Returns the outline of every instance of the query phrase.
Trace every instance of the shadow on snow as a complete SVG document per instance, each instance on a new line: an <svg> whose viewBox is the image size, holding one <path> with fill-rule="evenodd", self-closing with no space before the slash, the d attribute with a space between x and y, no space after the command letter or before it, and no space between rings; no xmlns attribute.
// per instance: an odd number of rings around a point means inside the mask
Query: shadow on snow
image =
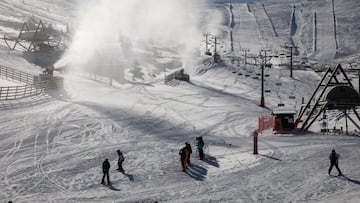
<svg viewBox="0 0 360 203"><path fill-rule="evenodd" d="M191 177L196 180L202 181L205 180L207 173L208 170L205 168L195 164L193 164L184 172L187 174Z"/></svg>
<svg viewBox="0 0 360 203"><path fill-rule="evenodd" d="M126 172L121 172L126 176L127 176L129 180L133 182L134 180L134 179L133 175L125 173Z"/></svg>
<svg viewBox="0 0 360 203"><path fill-rule="evenodd" d="M260 156L271 159L278 161L283 161L281 159L270 156L266 155L260 155Z"/></svg>
<svg viewBox="0 0 360 203"><path fill-rule="evenodd" d="M205 155L204 159L202 160L208 164L213 166L219 168L220 166L216 158L217 157L214 157L210 155Z"/></svg>
<svg viewBox="0 0 360 203"><path fill-rule="evenodd" d="M360 181L359 180L355 180L348 177L344 175L343 174L343 178L346 180L358 185L360 185Z"/></svg>
<svg viewBox="0 0 360 203"><path fill-rule="evenodd" d="M112 183L107 184L109 185L104 185L106 186L110 189L114 191L122 191L119 189L115 188L112 184Z"/></svg>

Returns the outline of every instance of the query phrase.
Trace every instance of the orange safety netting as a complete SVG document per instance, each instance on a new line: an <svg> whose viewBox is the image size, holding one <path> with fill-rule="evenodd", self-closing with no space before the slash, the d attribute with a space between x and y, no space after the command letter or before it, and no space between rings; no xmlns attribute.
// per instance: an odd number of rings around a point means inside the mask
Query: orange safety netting
<svg viewBox="0 0 360 203"><path fill-rule="evenodd" d="M274 121L273 116L260 116L258 119L258 131L261 132L265 130L272 129L274 125Z"/></svg>

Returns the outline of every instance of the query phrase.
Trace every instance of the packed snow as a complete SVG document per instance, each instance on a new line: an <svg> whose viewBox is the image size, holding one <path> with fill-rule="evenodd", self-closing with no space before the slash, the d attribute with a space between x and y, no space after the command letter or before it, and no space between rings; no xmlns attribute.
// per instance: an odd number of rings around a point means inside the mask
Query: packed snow
<svg viewBox="0 0 360 203"><path fill-rule="evenodd" d="M359 2L355 0L338 0L310 1L306 0L230 1L156 0L94 0L85 2L74 0L2 0L0 4L0 35L17 35L22 24L32 16L64 32L70 26L72 38L65 52L28 52L19 47L10 52L4 41L0 41L0 65L36 75L41 74L44 64L62 68L66 67L66 71L55 71L55 76L64 78L64 90L47 91L38 96L9 101L0 100L0 197L1 201L28 202L360 202L360 138L355 126L349 123L350 135L343 133L320 133L320 119L305 133L274 134L268 130L259 135L259 155L253 155L253 132L258 126L258 117L280 109L299 111L303 97L307 102L323 75L310 68L295 68L291 79L289 67L281 65L290 61L285 57L271 58L278 64L265 69L265 90L265 108L259 107L261 90L260 67L244 63L244 50L249 50L248 63L255 63L254 55L265 49L272 49L270 55L288 55L287 46L297 46L299 55L296 59L317 63L321 66L353 62L359 59L359 23L352 20L359 16ZM223 61L213 64L210 56L204 56L206 32L218 37L218 52ZM185 146L186 141L192 145L191 166L183 173L178 150ZM329 155L333 148L340 154L339 166L345 176L337 176L336 168L331 171L334 176L327 175L330 164ZM164 77L181 68L190 75L190 83L176 80L164 85ZM329 128L345 126L345 121L341 112L332 112L328 115ZM110 160L110 185L102 185L102 164L105 159ZM194 139L201 135L205 143L205 160L199 160ZM124 153L124 174L117 171L118 149ZM0 87L25 84L0 76ZM352 82L357 90L358 80L354 74ZM209 49L213 52L213 42Z"/></svg>

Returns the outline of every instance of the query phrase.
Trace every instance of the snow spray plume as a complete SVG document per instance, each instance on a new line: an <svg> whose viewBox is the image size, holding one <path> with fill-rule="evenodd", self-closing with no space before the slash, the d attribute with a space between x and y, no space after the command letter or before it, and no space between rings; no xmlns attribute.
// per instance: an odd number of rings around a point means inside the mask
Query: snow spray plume
<svg viewBox="0 0 360 203"><path fill-rule="evenodd" d="M93 0L80 7L79 25L73 39L72 44L68 50L64 55L55 65L55 67L67 66L71 69L90 70L94 70L91 68L102 69L111 66L120 69L125 66L127 69L136 63L146 64L150 61L144 57L144 52L151 52L155 49L166 50L176 54L182 60L182 64L187 64L194 54L194 50L198 50L202 39L202 33L198 27L199 12L194 0Z"/></svg>

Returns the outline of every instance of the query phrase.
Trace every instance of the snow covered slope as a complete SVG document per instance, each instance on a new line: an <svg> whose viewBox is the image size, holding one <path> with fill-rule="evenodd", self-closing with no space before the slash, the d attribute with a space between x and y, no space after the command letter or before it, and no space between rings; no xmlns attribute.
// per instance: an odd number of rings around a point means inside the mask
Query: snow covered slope
<svg viewBox="0 0 360 203"><path fill-rule="evenodd" d="M276 135L265 133L259 137L259 155L252 155L253 140L251 134L257 127L258 115L268 115L282 103L288 109L298 109L302 98L308 99L321 78L311 70L294 70L294 78L290 78L288 68L266 68L265 88L271 92L265 94L266 109L259 107L260 93L259 67L248 65L243 67L231 62L231 56L243 48L260 49L263 45L281 49L282 42L305 42L299 49L315 59L328 56L321 45L318 53L312 55L312 40L306 38L312 35L304 31L311 30L313 12L308 9L315 5L317 11L326 13L328 8L321 9L319 1L282 1L270 1L233 4L231 10L229 4L199 4L201 30L205 32L216 32L221 35L219 52L224 54L225 63L215 65L208 63L205 57L196 55L195 60L205 62L185 66L191 78L191 83L177 81L169 85L163 84L164 66L182 66L183 58L175 51L163 46L138 47L134 50L141 56L155 56L139 62L144 74L148 73L152 76L134 80L129 72L125 73L124 83L113 82L112 86L102 81L96 81L73 74L54 73L65 78L63 91L48 92L42 96L13 101L0 101L0 199L4 201L25 202L268 202L357 202L360 198L360 155L360 136L326 135L318 133L318 125L311 129L315 132L299 135ZM66 18L72 19L78 3L74 1L19 0L15 1L0 1L0 9L4 15L4 22L21 22L32 8L39 18L53 22L61 27ZM3 45L0 49L0 63L28 72L39 73L41 68L33 64L20 49L10 53ZM328 155L334 147L341 156L339 163L345 177L328 176L327 172L329 165ZM178 153L187 141L193 146L192 165L186 173L182 172ZM353 42L346 57L356 58L358 54L352 49L357 47L355 39L347 36L343 28L337 28L340 51L343 38ZM112 185L106 186L100 184L102 176L101 164L107 158L111 162L110 176ZM205 152L206 158L202 161L197 159L195 140L196 136L203 136L206 145ZM346 16L345 9L356 10L357 1L341 0L345 4L337 4L338 16ZM124 152L125 160L124 165L125 173L120 173L116 170L118 149ZM289 28L294 3L298 12L303 8L304 16L296 12L297 30ZM13 27L13 23L2 23L1 31ZM119 55L107 53L108 58L114 58ZM10 85L6 82L0 80L0 85ZM16 13L5 12L16 8ZM290 37L290 30L296 31ZM46 6L53 12L47 12ZM350 24L341 24L346 28Z"/></svg>

